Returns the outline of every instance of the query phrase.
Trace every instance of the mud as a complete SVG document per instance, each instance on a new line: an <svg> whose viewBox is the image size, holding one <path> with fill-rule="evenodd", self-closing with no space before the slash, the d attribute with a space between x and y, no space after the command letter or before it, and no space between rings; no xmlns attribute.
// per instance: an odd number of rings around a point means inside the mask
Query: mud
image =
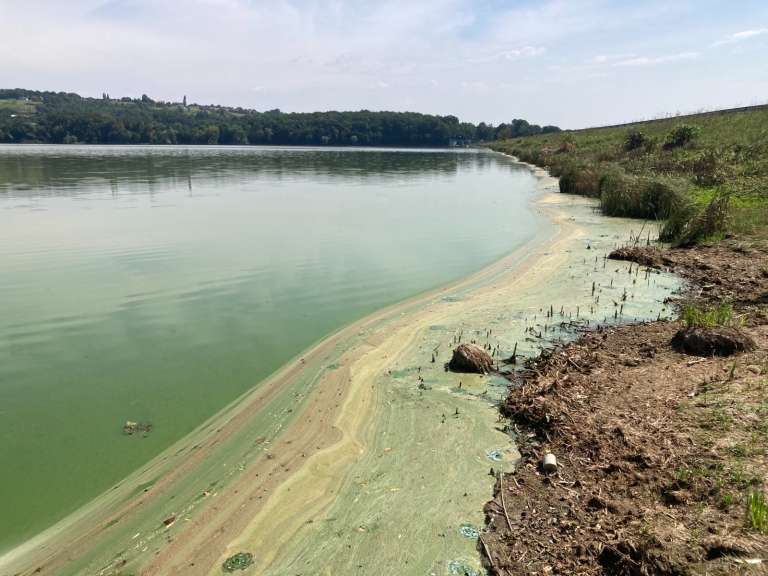
<svg viewBox="0 0 768 576"><path fill-rule="evenodd" d="M683 327L680 322L662 321L596 330L585 334L574 343L549 349L527 363L515 378L502 412L517 435L523 460L513 473L498 477L493 500L486 505L487 530L479 547L492 574L718 575L767 573L768 535L753 528L748 521L746 503L749 493L764 491L768 468L768 327L765 304L768 287L768 254L762 246L730 240L717 246L668 251L646 246L614 251L611 258L672 270L683 276L689 284L685 298L708 306L730 301L744 325L743 332L755 345L730 357L712 356L697 358L677 352L670 342ZM544 453L553 452L560 462L556 474L546 475L538 467Z"/></svg>

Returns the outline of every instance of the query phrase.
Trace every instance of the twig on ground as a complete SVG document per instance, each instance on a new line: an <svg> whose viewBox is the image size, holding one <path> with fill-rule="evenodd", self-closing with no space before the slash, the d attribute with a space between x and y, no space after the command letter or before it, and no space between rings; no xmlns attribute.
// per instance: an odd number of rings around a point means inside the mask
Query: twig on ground
<svg viewBox="0 0 768 576"><path fill-rule="evenodd" d="M483 547L485 554L488 559L490 564L494 571L497 570L494 561L486 544L482 536L482 534L479 534L479 539Z"/></svg>
<svg viewBox="0 0 768 576"><path fill-rule="evenodd" d="M502 506L504 514L510 533L513 531L512 524L509 517L506 506L504 494L504 477L503 466L500 472L500 482L501 498Z"/></svg>

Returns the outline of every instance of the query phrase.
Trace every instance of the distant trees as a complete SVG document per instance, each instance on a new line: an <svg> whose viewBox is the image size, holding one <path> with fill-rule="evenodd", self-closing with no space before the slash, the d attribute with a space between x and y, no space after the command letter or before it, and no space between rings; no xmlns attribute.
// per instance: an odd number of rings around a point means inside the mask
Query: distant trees
<svg viewBox="0 0 768 576"><path fill-rule="evenodd" d="M547 125L543 127L535 124L531 124L523 119L515 119L509 124L502 124L497 127L495 133L495 139L505 139L514 138L557 132L561 131L557 126Z"/></svg>
<svg viewBox="0 0 768 576"><path fill-rule="evenodd" d="M101 98L82 98L78 94L13 90L0 90L0 99L35 102L34 113L6 114L0 112L0 142L84 143L95 144L229 144L405 146L446 146L452 141L466 142L523 136L560 130L553 126L539 127L519 118L497 127L484 123L477 125L460 121L456 116L439 116L407 112L374 112L366 110L351 112L284 113L277 109L262 112L228 107L188 105L186 95L181 104L155 101L145 94L138 99L128 98L112 99L104 92Z"/></svg>
<svg viewBox="0 0 768 576"><path fill-rule="evenodd" d="M483 141L487 141L494 140L496 136L494 127L485 123L486 122L481 122L477 127L475 132L477 139Z"/></svg>

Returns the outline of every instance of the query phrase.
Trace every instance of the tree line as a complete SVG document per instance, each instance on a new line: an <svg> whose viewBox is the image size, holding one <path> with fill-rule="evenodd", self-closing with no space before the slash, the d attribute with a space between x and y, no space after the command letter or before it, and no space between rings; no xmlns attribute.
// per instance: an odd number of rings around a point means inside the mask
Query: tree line
<svg viewBox="0 0 768 576"><path fill-rule="evenodd" d="M560 131L556 126L539 126L520 119L494 126L486 123L474 124L459 121L457 117L404 112L373 111L296 113L284 113L277 109L263 112L248 109L207 105L187 104L186 95L181 102L156 101L149 97L112 99L106 92L100 99L84 97L72 93L35 91L20 89L1 89L0 94L0 143L164 144L241 145L247 144L365 146L443 146Z"/></svg>

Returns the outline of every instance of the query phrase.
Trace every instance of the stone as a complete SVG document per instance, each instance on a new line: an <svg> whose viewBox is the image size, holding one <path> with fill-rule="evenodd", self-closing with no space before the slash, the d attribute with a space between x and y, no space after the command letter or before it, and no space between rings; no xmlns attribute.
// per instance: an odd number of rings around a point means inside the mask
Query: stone
<svg viewBox="0 0 768 576"><path fill-rule="evenodd" d="M493 365L493 361L490 355L476 344L461 344L453 351L453 355L449 364L449 368L454 372L477 373L483 374L492 370Z"/></svg>
<svg viewBox="0 0 768 576"><path fill-rule="evenodd" d="M756 349L756 344L750 336L738 329L727 327L715 327L713 328L686 328L677 332L671 343L674 349L687 354L706 357L713 356L728 356L738 353Z"/></svg>

